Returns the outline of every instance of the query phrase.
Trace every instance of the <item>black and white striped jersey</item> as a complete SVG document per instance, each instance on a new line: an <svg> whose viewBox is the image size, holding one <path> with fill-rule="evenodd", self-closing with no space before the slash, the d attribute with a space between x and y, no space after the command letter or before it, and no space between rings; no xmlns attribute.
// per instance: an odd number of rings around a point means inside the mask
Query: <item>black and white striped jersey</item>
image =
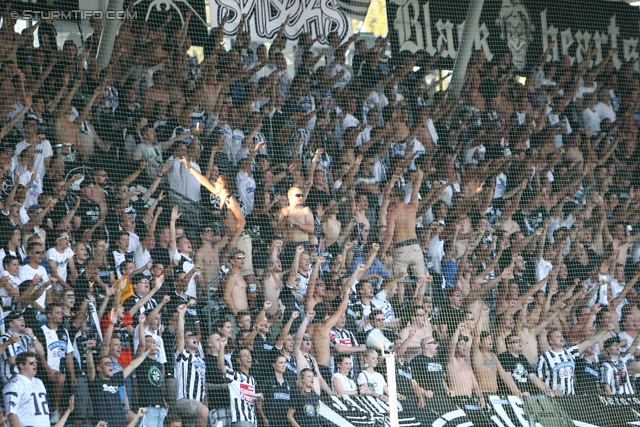
<svg viewBox="0 0 640 427"><path fill-rule="evenodd" d="M256 382L253 376L245 374L241 371L235 371L227 367L226 370L226 377L229 382L228 387L229 391L232 416L232 422L248 422L255 426L257 422L254 404L256 391Z"/></svg>
<svg viewBox="0 0 640 427"><path fill-rule="evenodd" d="M33 351L34 346L32 340L27 334L22 334L18 342L9 345L9 347L5 350L0 359L0 376L4 385L13 377L13 375L18 373L17 366L11 365L8 361L8 359L18 355L18 354L29 351ZM7 330L7 332L0 337L0 344L7 342L14 334L11 330Z"/></svg>
<svg viewBox="0 0 640 427"><path fill-rule="evenodd" d="M184 398L189 399L196 400L204 404L206 395L205 381L206 379L206 365L203 359L199 357L197 353L191 353L185 349L183 352L176 352L175 356L174 375L177 380L177 390L176 401Z"/></svg>
<svg viewBox="0 0 640 427"><path fill-rule="evenodd" d="M552 350L546 351L540 358L538 364L538 377L544 381L551 390L562 390L566 396L575 394L574 389L575 358L580 354L577 346L572 347L565 348L559 353Z"/></svg>
<svg viewBox="0 0 640 427"><path fill-rule="evenodd" d="M602 384L608 384L613 395L626 394L634 394L634 391L627 368L627 364L633 359L633 355L627 354L621 356L616 360L609 359L601 363L601 375L600 380Z"/></svg>

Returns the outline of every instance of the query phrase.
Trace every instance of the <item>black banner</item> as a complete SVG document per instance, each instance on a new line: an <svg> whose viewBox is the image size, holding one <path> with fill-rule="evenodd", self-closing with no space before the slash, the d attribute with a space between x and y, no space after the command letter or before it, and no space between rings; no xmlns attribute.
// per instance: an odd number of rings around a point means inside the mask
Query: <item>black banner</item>
<svg viewBox="0 0 640 427"><path fill-rule="evenodd" d="M623 63L638 58L638 46L640 10L625 3L593 0L485 0L479 21L473 49L483 50L488 61L501 58L502 54L510 53L512 64L520 70L527 70L536 65L550 42L556 43L547 60L559 61L568 55L572 62L582 62L590 41L594 42L597 52L596 64L602 61L610 49L617 48L617 53L613 57L613 64L618 70ZM432 57L444 45L446 50L436 68L452 69L461 42L469 0L389 0L387 4L389 35L394 56L403 51L417 52L422 50Z"/></svg>

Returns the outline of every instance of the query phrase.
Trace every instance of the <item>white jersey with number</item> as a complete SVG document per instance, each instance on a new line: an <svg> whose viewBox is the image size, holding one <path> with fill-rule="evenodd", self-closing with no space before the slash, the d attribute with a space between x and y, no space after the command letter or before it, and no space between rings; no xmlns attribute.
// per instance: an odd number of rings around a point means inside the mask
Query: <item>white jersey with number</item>
<svg viewBox="0 0 640 427"><path fill-rule="evenodd" d="M13 414L18 415L21 425L25 426L40 427L50 427L49 409L47 392L41 380L37 378L29 379L20 373L8 382L3 391L4 399L5 414Z"/></svg>

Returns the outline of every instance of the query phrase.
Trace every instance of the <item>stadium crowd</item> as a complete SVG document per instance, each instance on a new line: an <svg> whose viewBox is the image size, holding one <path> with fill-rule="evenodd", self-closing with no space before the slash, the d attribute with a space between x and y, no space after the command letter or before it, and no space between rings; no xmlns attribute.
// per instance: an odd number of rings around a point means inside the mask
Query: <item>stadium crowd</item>
<svg viewBox="0 0 640 427"><path fill-rule="evenodd" d="M298 38L290 76L283 52L287 42L282 29L269 46L252 44L249 32L239 32L227 51L220 28L214 28L205 43L203 61L188 55L190 13L183 25L170 18L159 26L126 19L120 26L109 65L101 71L96 58L102 21L92 20L93 33L80 47L67 40L59 51L54 24L43 20L17 34L7 7L0 30L0 164L2 178L0 228L2 323L0 374L4 387L4 413L12 427L62 425L202 427L221 421L227 426L343 426L385 419L390 398L399 401L401 425L428 424L455 407L478 407L479 425L487 414L487 395L541 396L634 394L640 369L640 269L640 199L635 192L639 174L638 117L640 88L633 61L613 68L614 49L600 56L592 43L583 62L547 62L547 53L526 73L512 67L508 51L489 62L475 50L459 97L441 81L425 80L441 54L387 56L384 37L371 46L356 34L343 42L332 32L328 47L317 56L311 34ZM366 344L372 333L395 344L397 393L389 393L383 356Z"/></svg>

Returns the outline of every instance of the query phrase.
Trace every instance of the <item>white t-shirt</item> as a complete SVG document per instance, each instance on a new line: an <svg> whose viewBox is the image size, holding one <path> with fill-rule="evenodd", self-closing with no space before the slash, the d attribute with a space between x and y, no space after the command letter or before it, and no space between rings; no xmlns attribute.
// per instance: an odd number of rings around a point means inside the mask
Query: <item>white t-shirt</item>
<svg viewBox="0 0 640 427"><path fill-rule="evenodd" d="M49 157L53 156L53 153L51 145L49 141L45 139L36 146L34 156L34 169L38 174L40 181L46 173L45 159ZM31 146L25 139L16 145L14 158L17 160L19 156L19 154L27 148Z"/></svg>
<svg viewBox="0 0 640 427"><path fill-rule="evenodd" d="M182 174L183 194L190 199L196 202L200 202L201 198L201 184L191 172L185 171L187 172ZM201 170L198 164L192 161L191 160L190 164L192 168L201 174Z"/></svg>
<svg viewBox="0 0 640 427"><path fill-rule="evenodd" d="M244 204L246 210L244 215L250 215L254 208L254 200L256 187L256 183L253 177L244 171L240 170L237 174L236 180L238 193L240 198Z"/></svg>
<svg viewBox="0 0 640 427"><path fill-rule="evenodd" d="M145 327L145 331L144 335L151 334L155 341L158 347L158 351L154 359L156 361L163 364L167 362L166 354L162 337L161 337L154 331L149 330L148 326ZM134 330L133 344L134 344L133 352L134 356L137 352L140 341L140 329L138 324Z"/></svg>
<svg viewBox="0 0 640 427"><path fill-rule="evenodd" d="M336 372L333 376L333 378L338 378L340 381L342 385L343 390L346 391L357 390L357 388L355 382L339 372ZM335 394L337 391L333 385L333 380L332 382L332 390Z"/></svg>
<svg viewBox="0 0 640 427"><path fill-rule="evenodd" d="M371 391L380 395L384 395L384 386L387 384L384 378L380 373L376 372L372 374L367 372L361 371L357 379L357 383L360 387L360 385L367 384Z"/></svg>
<svg viewBox="0 0 640 427"><path fill-rule="evenodd" d="M599 113L588 108L582 111L583 120L585 129L587 128L591 128L591 131L598 134L601 130L600 124L601 120Z"/></svg>
<svg viewBox="0 0 640 427"><path fill-rule="evenodd" d="M50 248L45 254L44 260L48 261L52 261L56 263L57 273L60 278L66 282L67 280L67 272L68 260L74 256L74 252L71 248L67 247L63 253L58 252L55 248Z"/></svg>
<svg viewBox="0 0 640 427"><path fill-rule="evenodd" d="M128 232L129 236L129 245L127 251L127 253L132 253L137 251L137 250L140 246L141 245L139 236L138 235L134 233Z"/></svg>
<svg viewBox="0 0 640 427"><path fill-rule="evenodd" d="M2 300L2 307L8 310L12 310L12 297L10 297L6 288L2 287L0 290L0 297ZM21 282L17 276L11 276L6 270L2 272L2 277L9 277L10 283L13 287L14 286L17 290Z"/></svg>
<svg viewBox="0 0 640 427"><path fill-rule="evenodd" d="M613 299L620 295L624 288L624 283L620 283L615 279L607 275L600 275L600 280L605 280L610 282L611 284ZM600 287L599 296L599 303L603 305L608 305L607 288L609 285L605 284ZM621 313L622 307L628 303L626 298L616 307L616 311L618 315L618 320L621 320Z"/></svg>
<svg viewBox="0 0 640 427"><path fill-rule="evenodd" d="M185 255L178 252L174 253L170 251L169 253L172 260L180 260L181 258L185 258L185 262L183 264L183 272L188 273L193 269L194 265L193 260L189 257ZM187 288L186 293L189 296L193 298L197 298L197 285L195 281L195 277L201 274L201 272L196 272L192 276Z"/></svg>
<svg viewBox="0 0 640 427"><path fill-rule="evenodd" d="M395 314L391 305L388 300L388 296L384 290L382 290L374 296L374 297L371 301L371 305L376 308L381 310L385 318L385 322L390 322L395 321Z"/></svg>
<svg viewBox="0 0 640 427"><path fill-rule="evenodd" d="M49 281L48 274L43 266L38 266L37 271L27 264L19 267L18 277L21 283L26 280L32 280L36 274L42 276L40 283L41 285ZM46 304L46 290L35 302L43 308L45 308ZM46 289L52 289L50 284Z"/></svg>
<svg viewBox="0 0 640 427"><path fill-rule="evenodd" d="M42 182L42 176L38 174L35 180L30 184L27 190L23 206L26 210L31 206L37 204L39 196L43 193ZM18 165L16 171L20 173L20 175L18 183L22 186L26 186L31 181L32 175L36 171L29 171Z"/></svg>

